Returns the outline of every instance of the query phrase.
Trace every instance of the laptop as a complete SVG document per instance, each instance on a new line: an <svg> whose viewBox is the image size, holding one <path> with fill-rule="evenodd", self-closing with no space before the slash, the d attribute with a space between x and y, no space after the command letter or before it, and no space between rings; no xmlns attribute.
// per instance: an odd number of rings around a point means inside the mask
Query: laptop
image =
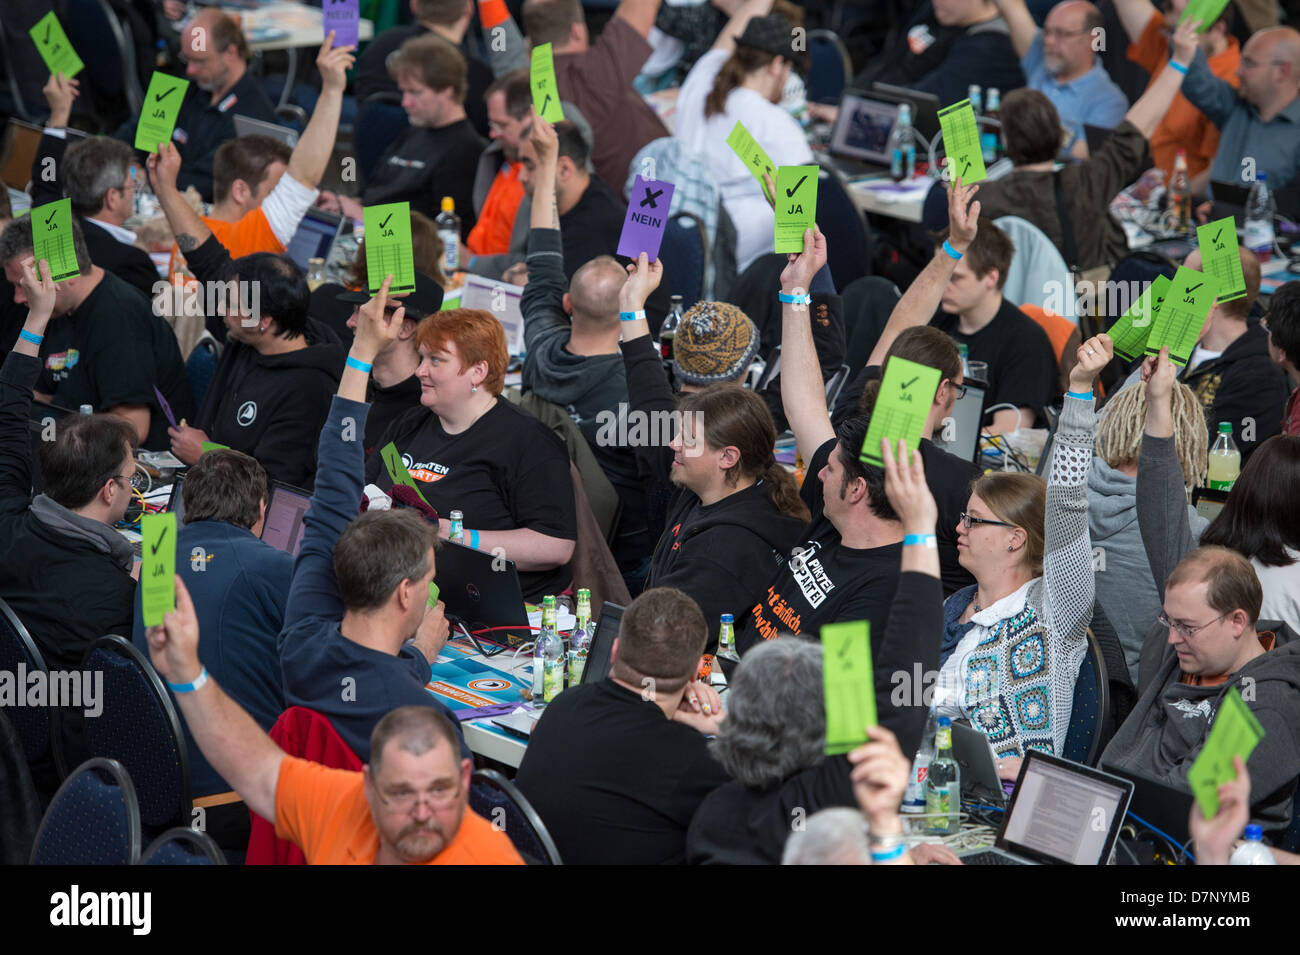
<svg viewBox="0 0 1300 955"><path fill-rule="evenodd" d="M614 642L618 635L625 608L620 605L607 601L602 606L601 611L588 653L582 677L582 684L595 683L607 678L611 667L611 653Z"/></svg>
<svg viewBox="0 0 1300 955"><path fill-rule="evenodd" d="M998 807L1005 806L1007 799L1006 792L997 771L997 760L987 736L964 722L953 722L952 727L952 747L953 757L960 767L960 780L963 796L978 802L982 802Z"/></svg>
<svg viewBox="0 0 1300 955"><path fill-rule="evenodd" d="M303 519L309 508L311 495L307 491L274 481L266 513L261 539L272 546L296 557L300 549L305 528Z"/></svg>
<svg viewBox="0 0 1300 955"><path fill-rule="evenodd" d="M283 142L291 149L295 148L298 142L299 134L292 129L278 124L259 120L235 113L233 120L235 131L237 137L249 135L265 135Z"/></svg>
<svg viewBox="0 0 1300 955"><path fill-rule="evenodd" d="M1190 840L1189 819L1195 797L1191 792L1141 774L1110 766L1102 766L1106 771L1129 781L1133 784L1133 795L1128 810L1130 817L1136 825L1148 824L1161 830L1181 847Z"/></svg>
<svg viewBox="0 0 1300 955"><path fill-rule="evenodd" d="M935 444L957 457L973 462L978 460L980 449L980 438L987 392L987 383L969 377L963 381L967 392L954 403L951 413L940 430L940 440L936 440Z"/></svg>
<svg viewBox="0 0 1300 955"><path fill-rule="evenodd" d="M178 474L174 478L165 511L176 514L177 525L184 525L184 509L183 492L184 474Z"/></svg>
<svg viewBox="0 0 1300 955"><path fill-rule="evenodd" d="M468 634L497 627L515 628L519 630L494 630L485 637L502 646L517 646L532 640L527 613L520 586L515 562L450 541L443 541L436 557L436 577L448 621L454 626L458 625Z"/></svg>
<svg viewBox="0 0 1300 955"><path fill-rule="evenodd" d="M521 310L523 287L467 273L461 292L460 307L487 311L500 321L504 329L508 353L513 356L522 355L524 351L524 323Z"/></svg>
<svg viewBox="0 0 1300 955"><path fill-rule="evenodd" d="M333 245L342 230L345 217L311 206L303 217L286 250L286 254L305 272L309 267L309 260L316 257L328 260Z"/></svg>
<svg viewBox="0 0 1300 955"><path fill-rule="evenodd" d="M851 177L890 167L889 141L898 120L899 103L874 100L860 91L848 90L842 96L828 149L833 165L844 174Z"/></svg>
<svg viewBox="0 0 1300 955"><path fill-rule="evenodd" d="M912 108L912 126L929 142L940 132L941 127L938 115L940 104L938 97L929 93L880 82L873 82L870 95L875 99L888 102L909 104Z"/></svg>
<svg viewBox="0 0 1300 955"><path fill-rule="evenodd" d="M1125 817L1134 788L1132 781L1030 749L1022 763L1016 786L993 848L959 854L963 864L994 865L1102 865L1107 864Z"/></svg>
<svg viewBox="0 0 1300 955"><path fill-rule="evenodd" d="M1219 514L1225 505L1229 495L1226 491L1197 487L1192 490L1192 506L1198 515L1212 522Z"/></svg>
<svg viewBox="0 0 1300 955"><path fill-rule="evenodd" d="M38 153L40 141L43 131L41 127L10 117L5 130L3 147L0 152L3 159L0 163L0 180L6 187L24 194L31 178L33 163ZM87 134L74 129L67 129L69 143L84 138Z"/></svg>

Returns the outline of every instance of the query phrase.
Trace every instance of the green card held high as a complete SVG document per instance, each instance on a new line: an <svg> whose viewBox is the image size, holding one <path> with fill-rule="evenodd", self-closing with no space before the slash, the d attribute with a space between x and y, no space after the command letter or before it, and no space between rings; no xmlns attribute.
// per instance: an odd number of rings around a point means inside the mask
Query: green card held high
<svg viewBox="0 0 1300 955"><path fill-rule="evenodd" d="M1229 216L1214 222L1197 227L1197 239L1202 262L1201 269L1205 274L1213 277L1218 283L1218 302L1229 302L1246 296L1247 288L1243 273L1234 217Z"/></svg>
<svg viewBox="0 0 1300 955"><path fill-rule="evenodd" d="M1156 316L1172 283L1168 277L1159 275L1120 318L1110 330L1115 354L1132 361L1145 354L1146 345Z"/></svg>
<svg viewBox="0 0 1300 955"><path fill-rule="evenodd" d="M1239 755L1245 763L1264 734L1264 730L1234 685L1223 697L1206 741L1188 773L1188 782L1206 819L1212 818L1219 810L1218 788L1224 783L1237 777L1232 758Z"/></svg>
<svg viewBox="0 0 1300 955"><path fill-rule="evenodd" d="M161 625L166 614L175 608L175 568L177 525L175 512L142 515L140 526L142 541L141 559L142 563L139 582L142 598L143 623L146 627Z"/></svg>
<svg viewBox="0 0 1300 955"><path fill-rule="evenodd" d="M867 741L866 728L877 724L877 717L869 626L867 621L828 624L821 628L820 637L823 649L823 680L826 723L826 755L834 755L846 753Z"/></svg>
<svg viewBox="0 0 1300 955"><path fill-rule="evenodd" d="M871 416L860 456L863 462L882 467L881 441L887 438L894 442L905 440L909 454L918 448L924 433L924 426L942 376L939 370L897 357L892 357L887 362L885 372Z"/></svg>
<svg viewBox="0 0 1300 955"><path fill-rule="evenodd" d="M972 103L967 99L941 109L938 114L940 120L944 149L947 160L945 171L950 179L960 178L963 184L968 185L985 179L987 175L983 157L980 133Z"/></svg>
<svg viewBox="0 0 1300 955"><path fill-rule="evenodd" d="M84 64L72 46L55 13L51 11L38 21L29 32L51 75L62 73L68 78L73 78L84 68Z"/></svg>
<svg viewBox="0 0 1300 955"><path fill-rule="evenodd" d="M1168 346L1171 360L1182 367L1186 365L1201 334L1204 324L1215 301L1218 285L1213 277L1181 265L1177 270L1168 293L1154 318L1146 349L1147 355L1157 355L1162 346Z"/></svg>
<svg viewBox="0 0 1300 955"><path fill-rule="evenodd" d="M804 234L806 230L814 228L817 204L818 178L818 165L784 166L778 169L775 182L776 190L775 223L775 253L802 253L804 248Z"/></svg>
<svg viewBox="0 0 1300 955"><path fill-rule="evenodd" d="M134 148L151 153L157 151L160 144L170 142L179 112L190 82L155 70L152 76L142 105L134 143Z"/></svg>
<svg viewBox="0 0 1300 955"><path fill-rule="evenodd" d="M541 118L551 123L559 122L565 119L562 107L555 74L552 43L545 43L532 48L530 70L530 85L534 107Z"/></svg>
<svg viewBox="0 0 1300 955"><path fill-rule="evenodd" d="M766 194L767 187L762 177L765 172L775 180L777 167L765 150L749 133L742 123L737 121L726 142L750 171Z"/></svg>
<svg viewBox="0 0 1300 955"><path fill-rule="evenodd" d="M65 198L32 209L31 214L34 259L38 262L44 258L49 264L53 281L59 282L81 275L75 252L70 199Z"/></svg>
<svg viewBox="0 0 1300 955"><path fill-rule="evenodd" d="M393 279L388 292L397 295L413 291L415 287L415 273L413 262L409 203L401 202L367 207L363 209L366 260L369 291L376 292L382 285L387 275L392 273Z"/></svg>
<svg viewBox="0 0 1300 955"><path fill-rule="evenodd" d="M1197 29L1197 34L1203 34L1213 25L1228 4L1229 0L1191 0L1187 4L1179 22L1190 19L1200 20L1200 25Z"/></svg>

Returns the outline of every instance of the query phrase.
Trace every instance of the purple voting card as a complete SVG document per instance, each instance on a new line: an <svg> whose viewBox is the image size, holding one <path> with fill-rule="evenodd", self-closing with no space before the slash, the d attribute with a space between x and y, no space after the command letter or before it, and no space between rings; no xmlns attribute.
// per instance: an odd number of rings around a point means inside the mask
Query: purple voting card
<svg viewBox="0 0 1300 955"><path fill-rule="evenodd" d="M356 48L359 41L359 0L324 0L322 9L324 14L324 35L328 36L332 29L335 33L333 47L350 46Z"/></svg>
<svg viewBox="0 0 1300 955"><path fill-rule="evenodd" d="M154 389L157 400L168 421L173 428L179 427L169 404L164 396L155 384Z"/></svg>
<svg viewBox="0 0 1300 955"><path fill-rule="evenodd" d="M627 212L617 250L617 254L635 259L644 251L652 263L657 259L668 219L669 210L675 186L671 183L661 180L647 180L638 175L630 195Z"/></svg>

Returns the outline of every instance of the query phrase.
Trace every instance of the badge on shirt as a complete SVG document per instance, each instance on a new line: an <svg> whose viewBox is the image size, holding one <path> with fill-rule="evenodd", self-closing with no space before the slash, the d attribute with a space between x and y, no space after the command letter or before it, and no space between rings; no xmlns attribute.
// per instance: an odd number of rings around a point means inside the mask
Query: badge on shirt
<svg viewBox="0 0 1300 955"><path fill-rule="evenodd" d="M226 112L237 103L237 95L233 92L224 99L217 106L218 111L223 113Z"/></svg>
<svg viewBox="0 0 1300 955"><path fill-rule="evenodd" d="M173 130L172 140L184 146L188 141L188 135L182 128L177 128Z"/></svg>
<svg viewBox="0 0 1300 955"><path fill-rule="evenodd" d="M46 369L50 371L64 371L69 370L76 366L79 360L79 351L75 349L69 349L65 352L50 354L47 358L45 364Z"/></svg>
<svg viewBox="0 0 1300 955"><path fill-rule="evenodd" d="M911 53L918 56L922 54L936 41L930 31L928 24L923 23L913 27L908 31L907 42Z"/></svg>

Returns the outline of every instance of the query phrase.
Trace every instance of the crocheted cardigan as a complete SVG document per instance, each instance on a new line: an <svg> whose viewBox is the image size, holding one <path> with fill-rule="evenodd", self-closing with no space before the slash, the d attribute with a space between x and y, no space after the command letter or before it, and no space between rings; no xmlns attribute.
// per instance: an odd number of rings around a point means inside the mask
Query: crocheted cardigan
<svg viewBox="0 0 1300 955"><path fill-rule="evenodd" d="M1022 756L1028 748L1059 755L1070 723L1075 680L1087 646L1086 630L1092 615L1095 586L1088 521L1087 477L1091 466L1096 420L1092 402L1066 396L1054 444L1047 487L1044 574L971 617L974 624L945 663L940 675L939 714L966 718L988 736L996 756ZM960 613L974 596L974 587L950 596L948 610Z"/></svg>

